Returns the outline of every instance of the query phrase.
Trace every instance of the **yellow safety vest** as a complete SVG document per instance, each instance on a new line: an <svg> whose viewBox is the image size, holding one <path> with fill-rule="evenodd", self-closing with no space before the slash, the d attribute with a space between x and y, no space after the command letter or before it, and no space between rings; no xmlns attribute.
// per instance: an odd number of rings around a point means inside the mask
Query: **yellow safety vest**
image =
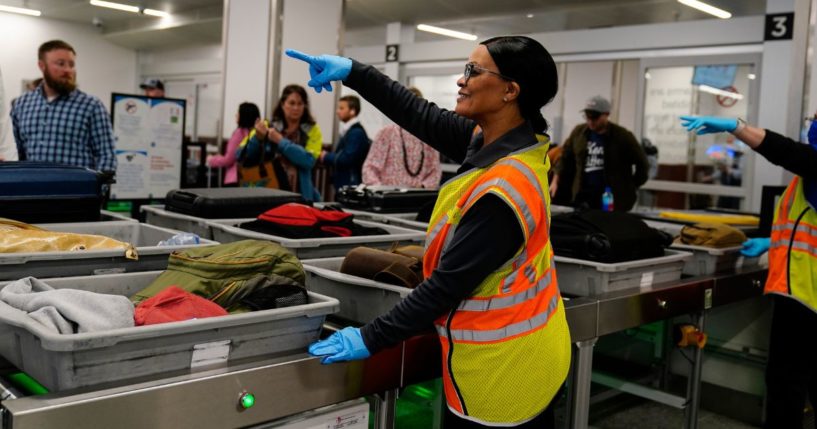
<svg viewBox="0 0 817 429"><path fill-rule="evenodd" d="M817 213L809 204L804 193L802 179L795 175L790 183L783 197L779 200L772 229L769 257L769 272L764 292L791 296L817 312Z"/></svg>
<svg viewBox="0 0 817 429"><path fill-rule="evenodd" d="M459 416L482 424L499 426L522 423L535 417L546 408L566 379L571 359L570 336L552 262L553 253L549 238L548 145L547 140L507 156L484 168L472 169L450 180L440 190L427 232L424 274L427 279L437 266L461 218L479 198L489 193L500 197L516 214L524 234L524 245L510 261L487 277L459 307L434 322L442 344L443 383L449 409Z"/></svg>

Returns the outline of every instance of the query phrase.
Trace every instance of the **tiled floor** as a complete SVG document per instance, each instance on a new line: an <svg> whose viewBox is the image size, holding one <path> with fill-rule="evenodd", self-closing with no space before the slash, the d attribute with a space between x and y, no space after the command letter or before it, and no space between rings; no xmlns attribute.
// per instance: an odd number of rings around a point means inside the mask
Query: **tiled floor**
<svg viewBox="0 0 817 429"><path fill-rule="evenodd" d="M614 412L591 422L591 427L597 429L637 429L641 428L658 429L679 429L684 427L684 419L682 411L654 402L647 401ZM758 427L741 422L701 409L698 420L700 429L753 429Z"/></svg>

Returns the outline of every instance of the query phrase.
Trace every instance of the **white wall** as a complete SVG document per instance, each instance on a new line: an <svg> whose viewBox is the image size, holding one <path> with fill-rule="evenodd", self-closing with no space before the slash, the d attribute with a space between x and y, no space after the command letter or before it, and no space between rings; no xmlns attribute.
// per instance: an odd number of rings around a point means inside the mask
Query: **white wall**
<svg viewBox="0 0 817 429"><path fill-rule="evenodd" d="M585 122L581 112L584 108L587 100L596 95L600 95L608 100L611 100L614 62L610 61L592 62L571 63L567 64L564 89L562 96L564 100L562 134L561 141L565 140L575 126Z"/></svg>
<svg viewBox="0 0 817 429"><path fill-rule="evenodd" d="M173 98L187 99L186 126L185 134L192 136L196 106L198 106L198 137L217 137L219 133L218 121L220 114L222 95L221 71L223 64L223 50L220 44L186 46L182 48L148 51L139 51L138 56L138 74L140 82L147 78L159 78L165 83L166 95ZM230 134L234 128L233 116L238 107L237 104L224 112ZM196 98L196 86L200 90ZM137 85L134 90L139 92ZM262 110L264 105L258 105Z"/></svg>
<svg viewBox="0 0 817 429"><path fill-rule="evenodd" d="M42 76L37 65L37 49L41 43L54 39L61 39L72 45L77 52L77 79L79 88L85 92L100 98L106 107L110 108L111 92L132 92L136 82L136 51L117 46L107 41L90 25L73 24L60 21L5 13L0 13L0 40L4 41L0 54L0 68L2 68L2 83L5 89L5 96L2 123L10 125L8 119L9 104L12 99L20 95L23 81ZM0 154L13 155L16 159L16 150L10 128L0 146Z"/></svg>
<svg viewBox="0 0 817 429"><path fill-rule="evenodd" d="M295 49L312 54L340 54L339 42L343 31L342 24L343 0L285 0L283 9L284 17L283 21L282 44L283 49ZM341 84L335 84L333 92L323 91L319 94L306 86L309 79L308 67L304 62L286 57L282 52L280 68L280 89L289 84L299 84L307 88L311 111L322 132L324 143L334 142L334 138L336 98Z"/></svg>
<svg viewBox="0 0 817 429"><path fill-rule="evenodd" d="M274 21L271 21L272 2L268 0L254 0L250 1L226 1L224 16L225 22L224 47L223 100L224 124L222 124L222 135L228 138L235 129L235 123L227 119L233 117L238 105L245 101L253 102L260 108L262 116L269 117L272 112L265 112L266 101L271 84L268 80L268 68L271 51L269 44L270 32L274 30Z"/></svg>
<svg viewBox="0 0 817 429"><path fill-rule="evenodd" d="M181 48L147 51L140 51L138 55L138 62L139 74L143 77L163 77L205 75L220 75L223 63L223 50L221 44L192 45Z"/></svg>

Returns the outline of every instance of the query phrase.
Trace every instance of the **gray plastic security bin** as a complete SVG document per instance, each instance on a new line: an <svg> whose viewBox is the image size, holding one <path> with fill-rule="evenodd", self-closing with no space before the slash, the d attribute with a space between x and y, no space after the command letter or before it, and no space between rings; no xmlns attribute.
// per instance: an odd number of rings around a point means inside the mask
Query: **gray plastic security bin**
<svg viewBox="0 0 817 429"><path fill-rule="evenodd" d="M415 220L417 214L413 213L383 214L356 210L342 209L346 212L354 214L356 220L362 220L397 226L404 228L425 232L428 227L428 223Z"/></svg>
<svg viewBox="0 0 817 429"><path fill-rule="evenodd" d="M306 287L311 291L335 297L340 301L340 308L336 315L351 322L366 323L389 311L403 298L410 293L411 289L346 274L340 272L340 267L345 257L335 257L320 259L311 259L302 261L306 275Z"/></svg>
<svg viewBox="0 0 817 429"><path fill-rule="evenodd" d="M379 227L387 231L388 235L373 235L321 238L294 239L257 232L239 228L238 225L243 221L227 220L217 220L212 223L214 239L219 242L226 243L249 239L273 241L288 249L300 259L307 259L343 256L354 247L363 246L385 249L390 248L394 243L403 244L423 244L426 235L420 231L375 222L354 220L358 225L369 227Z"/></svg>
<svg viewBox="0 0 817 429"><path fill-rule="evenodd" d="M737 268L754 266L758 265L759 258L745 257L740 252L742 246L736 246L724 248L714 248L710 247L689 245L678 243L674 243L671 248L691 253L692 257L685 262L683 269L683 274L692 276L707 275L731 271Z"/></svg>
<svg viewBox="0 0 817 429"><path fill-rule="evenodd" d="M194 233L203 238L209 239L213 239L213 232L210 224L214 219L203 218L165 210L163 205L147 205L141 207L141 211L145 214L145 221L147 224L181 231ZM224 221L250 221L254 219L218 219Z"/></svg>
<svg viewBox="0 0 817 429"><path fill-rule="evenodd" d="M159 241L166 240L180 232L168 229L131 221L110 221L103 222L44 224L38 226L51 231L101 235L132 244L136 249L139 256L137 260L125 258L125 251L120 249L104 250L16 253L0 253L0 280L14 280L28 276L32 276L44 278L118 273L140 271L162 270L166 268L169 254L176 250L198 246L218 244L214 241L202 239L199 245L158 246Z"/></svg>
<svg viewBox="0 0 817 429"><path fill-rule="evenodd" d="M125 221L138 222L138 220L121 213L105 210L100 211L102 221Z"/></svg>
<svg viewBox="0 0 817 429"><path fill-rule="evenodd" d="M565 294L580 296L590 296L613 291L631 288L644 287L680 279L685 261L692 257L691 253L669 249L662 257L615 263L605 263L555 256L554 261L560 291Z"/></svg>
<svg viewBox="0 0 817 429"><path fill-rule="evenodd" d="M335 299L309 291L307 304L297 306L216 317L90 333L63 335L49 331L25 313L0 302L0 355L53 391L58 391L139 377L157 376L161 374L242 359L305 352L308 345L317 339L326 316L338 310L339 302ZM96 292L130 296L150 284L161 271L79 277L44 279L46 283L55 288L72 288Z"/></svg>

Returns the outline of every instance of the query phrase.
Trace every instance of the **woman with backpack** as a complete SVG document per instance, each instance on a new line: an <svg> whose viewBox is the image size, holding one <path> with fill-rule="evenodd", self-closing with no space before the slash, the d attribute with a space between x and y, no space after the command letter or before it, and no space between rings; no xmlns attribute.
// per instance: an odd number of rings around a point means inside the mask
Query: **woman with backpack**
<svg viewBox="0 0 817 429"><path fill-rule="evenodd" d="M559 85L554 60L543 46L529 37L509 36L484 40L473 50L457 83L459 90L455 111L444 110L418 97L372 67L341 57L328 55L312 56L288 49L287 54L310 64L311 85L316 91L331 90L331 81L341 80L403 128L462 165L457 175L442 186L430 221L423 264L424 281L388 313L359 328L348 327L311 346L309 351L326 363L365 358L378 351L394 345L433 326L441 340L444 390L448 406L445 418L445 428L491 427L548 428L555 426L551 404L565 381L570 363L571 341L552 261L553 254L548 235L548 141L538 142L535 133L544 133L548 126L539 110L555 96ZM472 135L477 124L482 130Z"/></svg>
<svg viewBox="0 0 817 429"><path fill-rule="evenodd" d="M260 119L255 122L255 134L250 137L246 145L239 149L239 155L246 165L256 165L264 159L273 160L279 188L301 193L306 201L320 201L321 197L312 180L312 171L316 161L320 155L322 146L322 137L321 130L312 116L309 107L309 101L305 90L301 85L292 84L285 87L277 105L274 110L271 125Z"/></svg>

